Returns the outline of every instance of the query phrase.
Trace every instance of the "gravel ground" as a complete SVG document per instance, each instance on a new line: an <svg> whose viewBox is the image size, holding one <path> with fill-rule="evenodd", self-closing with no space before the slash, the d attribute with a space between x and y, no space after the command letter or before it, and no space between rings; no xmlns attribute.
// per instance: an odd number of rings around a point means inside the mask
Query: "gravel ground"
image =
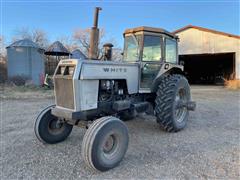
<svg viewBox="0 0 240 180"><path fill-rule="evenodd" d="M95 172L86 167L81 156L81 143L85 130L74 126L73 132L67 140L61 143L53 145L44 145L36 139L33 129L34 121L39 112L45 107L53 103L53 98L42 96L29 95L16 98L6 97L1 100L1 156L0 163L1 179L74 179L78 178L107 179L113 178L116 179L150 179L154 178L169 179L194 179L192 178L211 179L239 179L240 175L240 161L239 157L240 147L239 143L240 137L239 133L240 127L239 115L240 107L240 92L227 90L221 87L201 86L192 86L192 93L193 98L197 103L197 110L190 114L188 125L183 131L176 133L168 133L161 131L154 117L142 115L134 120L127 123L130 133L130 138L129 147L124 159L117 168L104 173Z"/></svg>

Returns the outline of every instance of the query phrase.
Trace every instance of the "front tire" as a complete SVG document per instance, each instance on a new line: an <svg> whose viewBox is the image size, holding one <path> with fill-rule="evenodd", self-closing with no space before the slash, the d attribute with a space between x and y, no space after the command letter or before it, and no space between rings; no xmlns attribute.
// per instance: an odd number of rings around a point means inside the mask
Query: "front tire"
<svg viewBox="0 0 240 180"><path fill-rule="evenodd" d="M34 129L36 137L42 142L44 143L53 144L63 141L69 136L72 130L73 126L64 122L60 122L59 119L51 114L51 109L56 106L55 105L51 105L43 110L38 116L35 122Z"/></svg>
<svg viewBox="0 0 240 180"><path fill-rule="evenodd" d="M188 119L189 113L187 109L187 107L178 107L178 104L180 101L185 103L191 100L190 91L190 87L187 80L184 76L175 74L171 75L164 77L159 85L155 102L155 111L157 119L157 121L163 129L169 132L176 132L183 129L186 125Z"/></svg>
<svg viewBox="0 0 240 180"><path fill-rule="evenodd" d="M90 126L83 138L82 149L82 155L86 164L92 169L102 171L106 171L113 168L117 166L123 158L127 150L129 137L128 136L128 130L126 126L122 121L117 118L108 116L110 117L103 117L94 121Z"/></svg>

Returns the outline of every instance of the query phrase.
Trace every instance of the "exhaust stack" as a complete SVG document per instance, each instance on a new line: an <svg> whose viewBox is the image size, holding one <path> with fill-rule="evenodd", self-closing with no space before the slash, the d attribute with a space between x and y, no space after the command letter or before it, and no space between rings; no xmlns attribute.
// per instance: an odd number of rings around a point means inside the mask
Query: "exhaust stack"
<svg viewBox="0 0 240 180"><path fill-rule="evenodd" d="M103 9L99 7L96 7L95 10L94 16L94 20L93 27L91 29L90 39L90 43L89 54L88 53L89 59L92 59L97 60L98 58L98 51L99 37L98 20L99 11Z"/></svg>

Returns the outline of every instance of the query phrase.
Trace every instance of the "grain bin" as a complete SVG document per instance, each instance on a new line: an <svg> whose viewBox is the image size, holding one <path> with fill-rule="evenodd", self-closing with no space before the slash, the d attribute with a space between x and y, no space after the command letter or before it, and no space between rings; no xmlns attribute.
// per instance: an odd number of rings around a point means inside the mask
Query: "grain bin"
<svg viewBox="0 0 240 180"><path fill-rule="evenodd" d="M15 42L6 48L7 50L7 56L8 74L8 78L19 76L28 78L31 82L33 84L37 85L41 85L43 84L44 76L44 50L37 45L37 44L32 41L28 39L24 39Z"/></svg>

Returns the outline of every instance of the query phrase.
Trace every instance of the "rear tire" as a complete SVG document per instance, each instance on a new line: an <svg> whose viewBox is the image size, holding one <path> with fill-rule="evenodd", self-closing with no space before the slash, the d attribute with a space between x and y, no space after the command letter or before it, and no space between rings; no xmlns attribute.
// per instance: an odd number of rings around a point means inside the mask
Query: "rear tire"
<svg viewBox="0 0 240 180"><path fill-rule="evenodd" d="M189 113L186 107L177 108L177 102L181 100L182 101L186 102L190 101L191 97L190 96L190 88L187 80L184 76L175 74L174 75L170 75L163 78L159 85L156 98L155 101L155 111L157 119L157 121L160 125L160 127L169 132L176 132L184 128L186 125L188 119Z"/></svg>
<svg viewBox="0 0 240 180"><path fill-rule="evenodd" d="M55 105L51 105L43 110L38 116L35 122L34 129L36 137L42 142L44 143L53 144L63 141L69 136L72 130L73 126L64 122L59 122L57 117L52 115L51 113L51 109L56 106Z"/></svg>
<svg viewBox="0 0 240 180"><path fill-rule="evenodd" d="M126 126L122 121L117 118L108 116L109 117L103 117L94 121L90 126L84 136L82 146L82 156L86 164L92 169L102 171L106 171L113 168L117 166L123 158L127 150L129 137L128 136L128 130Z"/></svg>

